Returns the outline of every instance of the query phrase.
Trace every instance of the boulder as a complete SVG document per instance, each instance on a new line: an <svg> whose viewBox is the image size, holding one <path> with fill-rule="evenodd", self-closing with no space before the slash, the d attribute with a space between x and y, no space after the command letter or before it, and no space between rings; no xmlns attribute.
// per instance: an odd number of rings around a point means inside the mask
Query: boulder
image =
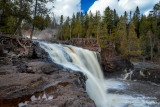
<svg viewBox="0 0 160 107"><path fill-rule="evenodd" d="M105 76L110 77L120 77L121 75L126 73L126 71L130 71L128 70L133 69L133 65L128 59L120 57L121 56L111 56L113 57L109 57L105 59L102 59L103 63L102 61L102 66Z"/></svg>
<svg viewBox="0 0 160 107"><path fill-rule="evenodd" d="M136 80L147 81L158 83L160 83L160 63L145 62L137 62L139 63L134 63L134 69L132 74L131 77L132 80Z"/></svg>
<svg viewBox="0 0 160 107"><path fill-rule="evenodd" d="M37 61L33 62L30 62L26 64L26 72L29 73L38 73L51 74L51 73L59 70L58 66L55 65L47 62Z"/></svg>

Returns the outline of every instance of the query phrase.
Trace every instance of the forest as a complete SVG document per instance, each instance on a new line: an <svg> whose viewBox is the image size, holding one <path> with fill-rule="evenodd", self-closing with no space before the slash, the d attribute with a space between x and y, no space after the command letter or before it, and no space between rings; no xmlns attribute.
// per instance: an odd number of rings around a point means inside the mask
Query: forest
<svg viewBox="0 0 160 107"><path fill-rule="evenodd" d="M85 12L85 14L81 12L76 13L71 17L65 18L62 14L59 19L58 19L51 14L51 9L48 9L45 4L49 2L53 2L53 0L34 0L36 1L30 0L0 0L0 32L4 34L13 34L17 35L22 36L21 30L30 30L31 34L30 33L31 40L35 30L43 30L47 28L57 29L57 40L70 40L74 38L94 38L98 40L102 48L105 48L106 44L111 42L115 44L115 47L118 53L123 56L129 58L134 58L143 59L155 61L160 57L160 3L155 4L152 11L147 16L140 12L138 5L135 10L128 13L125 11L123 15L119 16L115 9L113 10L109 7L106 8L103 14L98 11L94 14L91 12Z"/></svg>

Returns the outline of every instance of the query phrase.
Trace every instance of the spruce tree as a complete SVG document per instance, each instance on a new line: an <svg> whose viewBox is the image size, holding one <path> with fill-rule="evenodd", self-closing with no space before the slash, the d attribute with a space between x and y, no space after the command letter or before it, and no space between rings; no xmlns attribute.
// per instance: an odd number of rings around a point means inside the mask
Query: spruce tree
<svg viewBox="0 0 160 107"><path fill-rule="evenodd" d="M140 56L141 54L140 45L139 40L135 31L135 27L133 22L132 20L129 26L129 33L127 38L128 44L126 47L126 51L125 56L131 57L132 56Z"/></svg>
<svg viewBox="0 0 160 107"><path fill-rule="evenodd" d="M133 17L133 21L135 25L135 30L138 37L139 37L139 32L140 18L140 11L138 6L137 5L136 10Z"/></svg>

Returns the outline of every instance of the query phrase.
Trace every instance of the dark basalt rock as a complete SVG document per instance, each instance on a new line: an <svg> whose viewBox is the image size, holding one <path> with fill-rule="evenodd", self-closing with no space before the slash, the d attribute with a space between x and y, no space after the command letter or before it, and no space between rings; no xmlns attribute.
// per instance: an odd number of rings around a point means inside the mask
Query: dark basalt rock
<svg viewBox="0 0 160 107"><path fill-rule="evenodd" d="M157 83L160 83L160 63L150 63L152 62L148 63L150 62L146 63L144 62L140 62L138 63L134 63L134 70L131 76L131 79L134 80L149 81Z"/></svg>
<svg viewBox="0 0 160 107"><path fill-rule="evenodd" d="M42 59L46 59L47 61L48 57L48 53L46 52L45 51L45 50L41 48L38 42L33 42L33 43L30 49L29 50L28 57L34 59L38 59L38 58Z"/></svg>
<svg viewBox="0 0 160 107"><path fill-rule="evenodd" d="M110 77L120 77L121 75L126 73L126 71L130 71L128 70L133 69L133 65L128 59L120 57L121 56L112 56L114 57L109 57L105 60L106 61L102 63L102 67L104 71L105 76Z"/></svg>

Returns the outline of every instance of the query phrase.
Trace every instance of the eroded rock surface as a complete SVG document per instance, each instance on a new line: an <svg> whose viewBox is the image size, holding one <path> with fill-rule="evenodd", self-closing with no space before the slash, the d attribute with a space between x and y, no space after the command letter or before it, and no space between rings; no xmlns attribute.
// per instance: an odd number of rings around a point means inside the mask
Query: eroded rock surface
<svg viewBox="0 0 160 107"><path fill-rule="evenodd" d="M55 106L60 107L67 107L69 106L74 107L78 106L89 107L93 107L95 106L94 102L90 99L85 90L85 84L83 79L82 78L83 74L76 72L77 73L60 70L56 65L51 64L47 62L35 60L28 60L27 62L23 64L23 69L18 67L20 67L20 65L18 64L14 66L10 65L5 65L2 67L0 67L0 71L4 73L0 73L0 106L16 106L21 103L27 101L28 101L28 105L24 106L31 107L51 107ZM48 96L53 96L53 97L47 100L45 100L47 99L42 97L38 99L39 95L36 100L32 100L32 96L37 92L43 92L43 90L46 94ZM5 68L10 67L10 70ZM8 105L5 105L6 103L5 104L6 100ZM18 98L20 100L15 100ZM54 87L55 88L50 88L50 87ZM45 92L45 90L49 90Z"/></svg>

